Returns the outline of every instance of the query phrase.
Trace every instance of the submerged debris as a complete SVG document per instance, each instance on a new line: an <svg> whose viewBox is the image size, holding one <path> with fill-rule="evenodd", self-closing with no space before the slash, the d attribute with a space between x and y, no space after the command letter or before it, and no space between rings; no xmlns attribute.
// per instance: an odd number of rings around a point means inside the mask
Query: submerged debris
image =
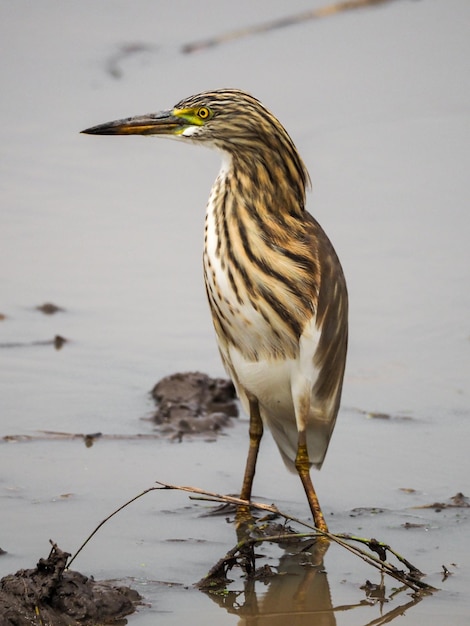
<svg viewBox="0 0 470 626"><path fill-rule="evenodd" d="M152 44L140 42L135 42L133 43L127 43L120 45L115 53L108 58L106 68L109 75L116 79L122 78L124 72L122 67L123 63L131 57L141 56L145 54L154 53L158 48Z"/></svg>
<svg viewBox="0 0 470 626"><path fill-rule="evenodd" d="M153 420L159 425L159 430L170 434L175 438L181 439L185 434L205 434L217 431L230 424L231 418L238 416L235 388L229 379L212 378L205 374L198 372L177 373L164 378L156 384L151 393L157 405L157 409L153 416Z"/></svg>
<svg viewBox="0 0 470 626"><path fill-rule="evenodd" d="M356 517L369 515L370 516L384 513L385 509L377 507L356 507L350 510L349 517Z"/></svg>
<svg viewBox="0 0 470 626"><path fill-rule="evenodd" d="M52 315L59 312L63 312L65 309L61 308L61 307L54 304L54 303L47 302L43 304L35 307L37 308L35 309L47 315Z"/></svg>
<svg viewBox="0 0 470 626"><path fill-rule="evenodd" d="M268 33L279 29L288 27L311 20L314 20L326 17L346 11L384 4L392 0L342 0L344 1L334 2L325 6L307 10L296 14L291 14L265 22L244 27L218 35L208 39L189 43L182 47L182 52L187 54L209 49L219 45L250 36Z"/></svg>
<svg viewBox="0 0 470 626"><path fill-rule="evenodd" d="M52 549L47 559L40 559L35 569L20 570L15 574L6 576L0 580L0 625L30 626L32 624L46 624L50 626L78 626L114 623L134 611L141 598L137 592L125 586L115 586L105 581L96 581L77 572L65 570L67 560L70 554L63 552L52 541Z"/></svg>
<svg viewBox="0 0 470 626"><path fill-rule="evenodd" d="M425 509L434 509L437 513L444 509L453 508L470 508L470 498L466 496L461 492L459 492L451 497L448 502L435 502L431 504L414 507L414 508Z"/></svg>
<svg viewBox="0 0 470 626"><path fill-rule="evenodd" d="M52 345L56 350L60 350L64 344L70 341L60 335L56 335L53 339L45 340L40 340L28 342L4 342L0 343L0 348L16 348L36 346L48 346Z"/></svg>

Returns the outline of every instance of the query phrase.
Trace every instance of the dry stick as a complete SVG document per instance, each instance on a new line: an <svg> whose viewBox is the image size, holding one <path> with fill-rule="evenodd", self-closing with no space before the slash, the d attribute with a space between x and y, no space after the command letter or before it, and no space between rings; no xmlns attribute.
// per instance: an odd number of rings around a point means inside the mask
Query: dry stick
<svg viewBox="0 0 470 626"><path fill-rule="evenodd" d="M167 489L174 489L207 496L213 501L248 506L280 515L286 519L297 523L313 530L315 534L312 536L322 536L341 546L359 557L373 567L388 574L415 591L435 591L435 588L423 582L411 574L405 574L389 563L365 552L359 548L350 545L346 542L350 538L346 535L336 535L320 530L313 525L282 512L276 506L246 501L239 498L208 492L195 487L177 486L157 481L158 484ZM355 537L351 540L360 541L369 545L379 546L385 550L388 546L375 540L369 540ZM406 567L418 574L419 570L394 551L390 550L402 563L409 563ZM259 538L250 538L247 543L256 543L264 540Z"/></svg>
<svg viewBox="0 0 470 626"><path fill-rule="evenodd" d="M335 535L318 529L312 525L280 511L276 506L247 501L236 497L217 494L193 487L171 485L156 480L157 487L152 487L145 490L125 503L104 519L85 540L67 564L67 569L91 539L106 522L122 510L151 491L166 489L183 491L204 496L214 501L251 507L280 515L287 520L293 521L313 530L315 534L309 534L313 537L323 536L340 545L380 571L384 571L397 580L415 591L425 590L430 592L435 590L432 586L428 585L411 575L407 575L399 571L392 565L371 555L356 547L347 544L345 540L355 540L370 545L372 541L360 538L351 538L346 535ZM237 550L244 545L262 542L263 538L248 538L245 542L241 542L227 554L236 554ZM406 561L391 549L390 551L403 562ZM408 567L415 572L420 571L409 563ZM386 545L375 541L376 544L388 549Z"/></svg>
<svg viewBox="0 0 470 626"><path fill-rule="evenodd" d="M72 557L67 564L67 569L69 569L72 563L83 549L98 531L106 522L126 507L145 495L150 492L156 490L162 489L162 487L151 487L131 499L121 506L100 522L98 526L94 530L86 539Z"/></svg>
<svg viewBox="0 0 470 626"><path fill-rule="evenodd" d="M392 554L411 571L418 575L422 575L424 574L404 557L390 547L390 545L379 542L374 539L367 539L347 534L339 534L335 536L348 541L353 541L365 544L374 551L380 554L388 551Z"/></svg>
<svg viewBox="0 0 470 626"><path fill-rule="evenodd" d="M268 32L274 30L297 24L308 20L317 19L335 14L344 11L382 4L393 0L346 0L315 9L284 17L260 24L232 31L209 39L187 44L182 47L182 53L191 53L212 47L251 35Z"/></svg>

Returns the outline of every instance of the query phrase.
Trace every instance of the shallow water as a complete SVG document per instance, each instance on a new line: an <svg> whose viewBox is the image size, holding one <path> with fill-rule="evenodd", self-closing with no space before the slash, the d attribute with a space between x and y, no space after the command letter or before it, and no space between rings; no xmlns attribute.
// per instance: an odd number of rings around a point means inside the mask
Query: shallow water
<svg viewBox="0 0 470 626"><path fill-rule="evenodd" d="M324 467L313 477L332 529L383 539L430 575L426 580L443 591L406 609L402 624L469 622L469 510L413 508L470 492L469 330L468 175L469 167L468 2L395 2L381 8L352 12L233 42L198 54L181 55L182 44L324 3L294 1L223 4L207 1L197 14L194 3L113 2L64 4L50 0L39 3L0 3L0 26L3 45L1 123L0 312L7 317L0 323L0 435L33 435L40 431L119 434L151 433L149 389L165 374L196 369L223 376L204 295L200 262L205 201L219 166L218 154L173 142L79 136L78 131L96 123L170 106L186 95L214 87L239 86L259 97L277 114L292 135L313 177L309 206L331 237L345 267L351 299L351 343L341 412ZM200 517L207 505L188 500L186 494L166 491L150 493L107 523L73 565L97 578L130 579L150 604L129 619L131 624L245 624L256 615L259 623L288 623L366 624L413 600L405 591L383 604L365 605L364 581L380 582L372 570L333 545L325 557L325 574L283 560L283 568L294 570L271 585L255 584L256 599L239 578L234 584L238 604L223 607L191 587L235 543L234 528L222 518ZM245 417L217 441L102 440L88 449L78 440L0 443L1 548L0 576L33 564L48 551L49 537L72 553L97 523L128 499L160 480L229 494L239 491L247 440ZM307 513L297 478L285 472L271 438L265 437L255 485L255 496L303 518ZM66 311L49 317L33 309L48 300ZM70 340L60 349L33 343L50 340L57 334ZM125 54L119 52L127 44L140 44L143 50ZM276 566L282 552L273 550L268 561ZM441 581L442 564L453 574ZM370 418L370 412L387 414L388 418ZM387 598L395 584L387 580Z"/></svg>

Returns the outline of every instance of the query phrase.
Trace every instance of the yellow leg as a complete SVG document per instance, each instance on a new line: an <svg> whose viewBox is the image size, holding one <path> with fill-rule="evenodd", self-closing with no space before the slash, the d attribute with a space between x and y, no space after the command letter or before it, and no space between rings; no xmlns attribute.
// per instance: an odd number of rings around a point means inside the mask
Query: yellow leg
<svg viewBox="0 0 470 626"><path fill-rule="evenodd" d="M244 477L241 491L240 498L249 501L251 498L252 486L255 473L257 459L260 443L263 433L263 425L260 414L258 402L255 400L250 400L249 409L250 407L250 418L249 435L250 441Z"/></svg>
<svg viewBox="0 0 470 626"><path fill-rule="evenodd" d="M301 432L299 435L299 440L295 465L306 494L310 509L312 513L315 526L321 531L328 532L328 527L325 521L310 475L310 468L311 464L309 458L305 438L305 433Z"/></svg>

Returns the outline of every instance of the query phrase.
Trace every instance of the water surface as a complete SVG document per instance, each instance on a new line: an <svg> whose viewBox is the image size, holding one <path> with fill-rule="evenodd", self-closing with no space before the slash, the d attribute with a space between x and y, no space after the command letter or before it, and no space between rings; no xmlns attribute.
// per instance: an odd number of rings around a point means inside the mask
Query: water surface
<svg viewBox="0 0 470 626"><path fill-rule="evenodd" d="M223 376L205 299L201 265L204 207L220 156L200 148L164 141L79 135L80 129L120 117L167 108L186 95L227 85L243 88L260 98L286 124L310 171L314 185L307 204L333 240L347 274L351 304L351 340L342 409L323 470L313 476L331 528L386 540L419 566L442 592L405 610L405 624L469 622L469 522L467 509L430 510L413 508L470 492L469 337L468 173L469 169L468 2L394 2L384 7L348 13L233 42L196 54L182 55L182 44L315 6L322 2L239 2L235 4L149 2L25 3L0 3L0 27L3 46L1 115L0 312L7 317L0 324L0 435L32 435L44 430L78 433L134 434L151 432L149 391L158 378L177 371L199 370ZM75 567L98 578L131 579L151 605L129 619L131 624L245 624L253 614L274 624L273 614L287 613L292 623L367 624L380 617L380 605L364 605L363 583L377 574L337 548L328 550L323 575L307 577L308 567L288 563L308 596L322 599L300 610L291 587L256 585L257 605L239 612L222 607L191 587L234 542L233 527L222 519L199 516L206 506L190 501L184 493L152 493L112 520L76 560ZM0 575L30 566L48 551L49 537L72 552L100 520L157 479L232 494L239 490L247 441L247 423L244 419L216 441L100 441L89 449L77 440L0 444L1 547L9 553L0 558ZM254 493L302 518L308 513L297 477L286 474L272 440L265 438ZM382 614L412 601L405 591L382 607ZM34 308L50 300L66 310L48 317ZM57 334L70 340L61 350L35 343L50 340ZM443 563L454 573L443 583L440 576ZM240 606L244 601L243 581L236 582ZM358 607L332 613L330 607Z"/></svg>

